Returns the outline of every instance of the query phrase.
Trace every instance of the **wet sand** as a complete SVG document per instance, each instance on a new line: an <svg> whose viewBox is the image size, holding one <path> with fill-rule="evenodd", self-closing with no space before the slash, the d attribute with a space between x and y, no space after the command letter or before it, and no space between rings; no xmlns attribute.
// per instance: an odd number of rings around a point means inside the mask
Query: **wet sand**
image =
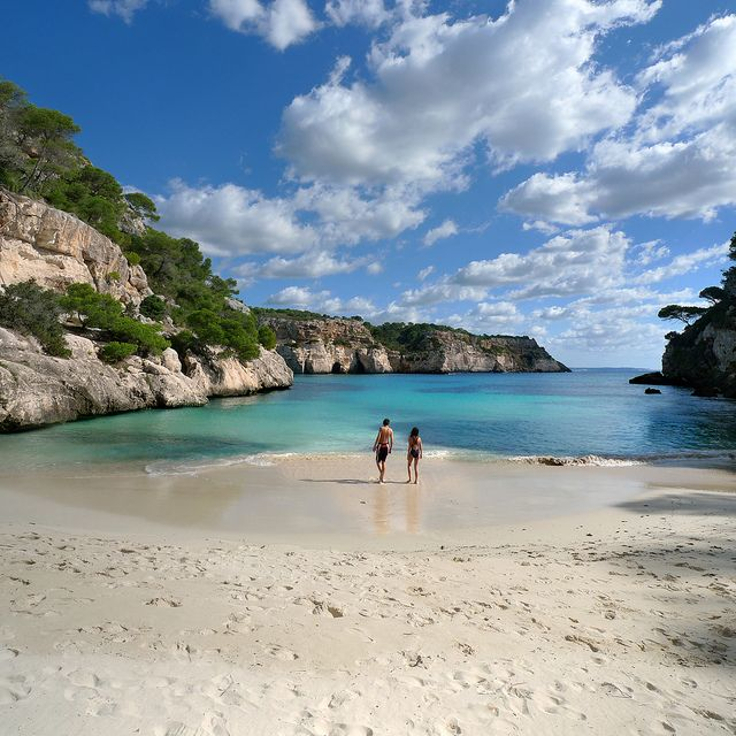
<svg viewBox="0 0 736 736"><path fill-rule="evenodd" d="M433 536L466 535L475 529L568 516L613 506L655 488L736 491L736 475L726 469L640 466L602 467L551 467L504 462L482 463L448 460L424 461L419 484L407 484L403 457L391 462L386 484L379 486L372 458L339 457L283 458L268 467L246 464L204 469L195 475L152 475L131 467L113 466L75 473L43 474L0 478L0 496L5 521L32 521L43 525L103 531L125 529L185 535L251 539L260 542L298 542L331 546L370 545L374 547L419 544Z"/></svg>
<svg viewBox="0 0 736 736"><path fill-rule="evenodd" d="M6 732L36 736L152 734L156 736L328 736L500 734L692 735L736 733L736 478L728 471L691 468L548 468L429 462L419 486L365 483L371 464L329 463L319 458L282 463L274 467L222 468L194 477L147 478L135 473L39 480L3 478L0 487L0 718Z"/></svg>

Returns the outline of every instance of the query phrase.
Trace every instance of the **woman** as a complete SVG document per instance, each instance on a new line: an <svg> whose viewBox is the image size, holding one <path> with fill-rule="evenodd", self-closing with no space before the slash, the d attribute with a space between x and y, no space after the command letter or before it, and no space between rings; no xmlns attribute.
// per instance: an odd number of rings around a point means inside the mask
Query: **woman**
<svg viewBox="0 0 736 736"><path fill-rule="evenodd" d="M408 468L408 478L407 483L411 483L412 479L411 474L411 467L413 462L414 470L414 483L416 484L418 480L418 465L419 461L422 457L423 453L422 441L420 437L418 427L413 427L408 439L408 452L407 456Z"/></svg>

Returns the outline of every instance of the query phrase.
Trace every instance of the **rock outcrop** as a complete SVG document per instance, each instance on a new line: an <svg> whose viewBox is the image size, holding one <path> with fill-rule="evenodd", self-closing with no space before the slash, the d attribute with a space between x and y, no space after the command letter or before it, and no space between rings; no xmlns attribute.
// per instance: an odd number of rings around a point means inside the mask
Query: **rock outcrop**
<svg viewBox="0 0 736 736"><path fill-rule="evenodd" d="M0 328L0 431L13 431L86 417L155 407L162 408L204 405L210 396L243 395L266 390L289 387L294 376L280 357L272 351L262 350L259 358L244 365L234 358L219 359L209 362L188 353L182 365L175 350L167 349L160 358L146 359L134 356L113 367L98 360L96 343L79 335L66 335L67 344L72 352L71 358L56 358L44 354L35 340Z"/></svg>
<svg viewBox="0 0 736 736"><path fill-rule="evenodd" d="M42 287L62 292L71 283L89 283L99 291L135 307L151 293L145 272L139 265L131 266L117 245L93 228L72 215L49 206L42 202L8 192L0 187L0 286L33 279Z"/></svg>
<svg viewBox="0 0 736 736"><path fill-rule="evenodd" d="M720 394L732 398L736 398L736 299L730 298L710 308L706 314L679 334L671 336L665 350L662 361L662 372L665 378L694 389L698 395L709 396Z"/></svg>
<svg viewBox="0 0 736 736"><path fill-rule="evenodd" d="M208 360L188 353L182 363L174 350L167 349L160 358L145 359L134 355L113 368L98 359L96 342L79 335L69 334L65 338L73 356L69 360L45 355L35 340L0 328L0 431L10 431L91 416L155 407L195 406L205 404L209 397L239 395L292 386L294 374L276 352L262 350L257 359L244 363L221 352ZM141 301L151 293L145 272L140 266L131 266L118 245L75 217L38 201L0 190L0 287L31 279L44 288L62 292L72 283L87 283L136 310ZM239 309L248 310L238 301Z"/></svg>
<svg viewBox="0 0 736 736"><path fill-rule="evenodd" d="M294 373L391 373L512 372L563 372L569 370L529 337L480 337L464 332L427 326L420 340L409 347L387 347L376 340L367 325L360 320L335 318L313 319L296 319L267 315L261 320L275 330L278 350Z"/></svg>
<svg viewBox="0 0 736 736"><path fill-rule="evenodd" d="M296 374L350 373L391 373L393 369L386 349L375 342L370 332L361 321L348 319L296 320L269 318L264 321L276 332L277 351Z"/></svg>

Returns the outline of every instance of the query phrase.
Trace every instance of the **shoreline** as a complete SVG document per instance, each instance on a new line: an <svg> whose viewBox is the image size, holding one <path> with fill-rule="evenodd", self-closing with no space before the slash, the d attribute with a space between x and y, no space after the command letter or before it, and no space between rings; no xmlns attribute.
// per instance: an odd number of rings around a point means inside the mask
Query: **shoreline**
<svg viewBox="0 0 736 736"><path fill-rule="evenodd" d="M372 455L281 455L277 462L224 464L184 474L152 474L128 464L0 477L0 499L5 525L32 523L49 528L103 532L148 533L195 540L200 538L247 539L260 543L299 544L345 548L412 548L437 538L462 540L504 527L568 518L610 509L652 492L703 491L736 492L736 478L730 458L724 466L714 462L661 465L625 464L612 466L570 464L561 466L523 462L477 462L453 459L425 459L420 466L420 484L406 484L404 454L395 453L390 461L386 485L379 485Z"/></svg>
<svg viewBox="0 0 736 736"><path fill-rule="evenodd" d="M37 736L121 736L136 732L165 736L377 736L385 733L424 736L479 734L568 736L572 733L705 736L735 733L736 639L736 496L730 472L677 468L522 468L522 477L581 478L584 484L604 475L620 486L629 474L646 486L605 508L502 524L384 535L326 534L280 536L256 531L234 534L61 505L42 495L26 496L0 530L0 711L9 731ZM302 468L297 462L283 487L296 484ZM35 523L22 513L43 511L50 516ZM9 510L10 493L0 491L2 506ZM452 494L465 494L462 490L456 476ZM205 495L216 491L210 474ZM255 468L273 479L274 468ZM183 502L169 490L168 504ZM388 490L399 498L405 486Z"/></svg>

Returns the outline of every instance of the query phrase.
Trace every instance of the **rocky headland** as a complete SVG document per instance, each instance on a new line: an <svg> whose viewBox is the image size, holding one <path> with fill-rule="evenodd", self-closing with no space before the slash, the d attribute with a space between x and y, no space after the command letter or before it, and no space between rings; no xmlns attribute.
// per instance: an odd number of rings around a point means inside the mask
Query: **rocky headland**
<svg viewBox="0 0 736 736"><path fill-rule="evenodd" d="M45 354L37 340L0 327L0 431L12 431L85 417L155 407L199 406L212 397L239 395L289 387L293 381L292 372L278 353L260 348L258 357L245 363L225 351L214 349L207 358L187 350L181 355L169 347L156 357L132 355L111 366L99 358L100 340L91 330L71 329L64 336L70 357L56 357ZM0 288L33 278L38 285L62 293L71 283L88 283L98 292L110 295L135 313L143 299L152 294L145 271L138 265L131 265L118 245L74 216L38 201L0 190Z"/></svg>
<svg viewBox="0 0 736 736"><path fill-rule="evenodd" d="M686 307L671 305L660 310L660 317L681 319L687 324L681 332L671 332L666 336L668 341L663 355L661 372L647 374L631 379L630 383L679 386L692 389L695 396L714 397L721 395L728 398L736 398L736 266L732 266L724 271L722 286L711 286L701 291L700 296L711 303L708 307ZM736 233L730 242L730 259L736 262ZM691 323L687 322L694 317L698 317Z"/></svg>
<svg viewBox="0 0 736 736"><path fill-rule="evenodd" d="M662 360L662 373L665 378L676 385L684 385L693 389L696 394L707 396L723 395L730 398L736 398L736 303L722 302L712 308L696 322L685 329L682 333L672 336L668 342Z"/></svg>
<svg viewBox="0 0 736 736"><path fill-rule="evenodd" d="M568 368L554 358L532 338L509 336L477 336L464 331L432 325L406 325L390 331L386 326L374 327L359 319L324 318L302 318L293 315L281 315L275 310L257 310L260 321L275 330L277 349L294 373L303 374L347 373L441 373L464 372L568 372Z"/></svg>

